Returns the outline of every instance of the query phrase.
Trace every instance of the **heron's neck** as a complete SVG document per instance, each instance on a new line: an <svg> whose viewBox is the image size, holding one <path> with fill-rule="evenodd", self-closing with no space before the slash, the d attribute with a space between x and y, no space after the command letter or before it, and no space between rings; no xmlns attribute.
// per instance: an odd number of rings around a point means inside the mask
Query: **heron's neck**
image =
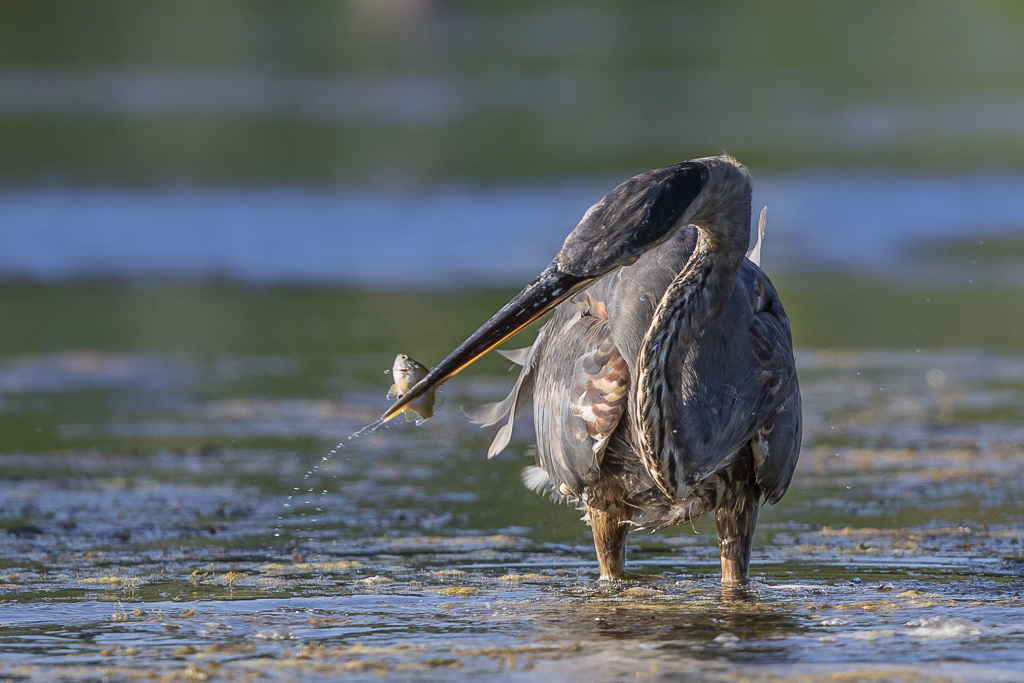
<svg viewBox="0 0 1024 683"><path fill-rule="evenodd" d="M727 248L708 240L701 229L695 250L686 265L670 284L658 305L641 347L637 363L637 377L630 413L633 429L642 461L659 487L672 499L694 484L685 480L686 473L681 471L680 444L690 441L696 435L685 435L682 400L683 380L683 362L691 345L721 313L734 288L743 252Z"/></svg>

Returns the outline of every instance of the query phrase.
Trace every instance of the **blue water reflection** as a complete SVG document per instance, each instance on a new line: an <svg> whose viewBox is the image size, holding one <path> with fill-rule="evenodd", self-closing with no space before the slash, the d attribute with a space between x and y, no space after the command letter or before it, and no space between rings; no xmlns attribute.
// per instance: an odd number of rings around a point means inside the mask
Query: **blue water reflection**
<svg viewBox="0 0 1024 683"><path fill-rule="evenodd" d="M252 189L175 188L147 190L30 189L0 191L0 229L5 247L0 253L0 278L64 279L82 276L155 277L219 276L259 283L295 282L343 284L380 287L487 285L517 285L545 266L587 207L615 184L612 179L490 186L446 185L420 191L336 190L287 187ZM911 264L922 243L1024 235L1024 174L936 176L825 172L762 176L755 171L755 209L769 205L766 265L774 273L836 268L885 272L900 264Z"/></svg>

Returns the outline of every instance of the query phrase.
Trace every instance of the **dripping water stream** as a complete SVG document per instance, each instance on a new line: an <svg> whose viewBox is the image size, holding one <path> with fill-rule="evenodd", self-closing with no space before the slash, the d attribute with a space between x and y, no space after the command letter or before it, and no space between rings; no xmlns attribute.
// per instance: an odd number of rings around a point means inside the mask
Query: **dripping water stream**
<svg viewBox="0 0 1024 683"><path fill-rule="evenodd" d="M378 419L366 425L349 435L343 440L339 442L317 461L303 476L303 487L294 487L281 506L288 508L292 508L296 494L305 499L301 504L305 506L315 505L313 512L318 515L325 510L323 497L329 493L329 489L324 488L317 494L316 487L306 486L312 478L319 474L322 467L341 451L346 448L346 443L358 438L367 433L373 433L382 427L388 427L383 420ZM277 518L278 522L274 530L274 537L280 537L283 526L284 516L280 514ZM309 514L308 507L304 507L299 514L300 518L306 518ZM320 520L315 516L309 519L310 524L315 524ZM304 526L297 530L302 533L308 532L310 527ZM308 542L314 542L315 538L307 537ZM336 480L339 476L335 474L331 476Z"/></svg>

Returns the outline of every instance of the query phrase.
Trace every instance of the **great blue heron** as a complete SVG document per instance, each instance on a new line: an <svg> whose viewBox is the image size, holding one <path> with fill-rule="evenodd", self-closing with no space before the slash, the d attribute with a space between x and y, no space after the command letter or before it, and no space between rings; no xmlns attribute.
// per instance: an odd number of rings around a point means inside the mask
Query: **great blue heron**
<svg viewBox="0 0 1024 683"><path fill-rule="evenodd" d="M449 378L554 308L532 347L503 354L523 367L510 395L500 403L478 409L470 417L487 426L505 420L488 453L491 457L508 445L515 413L533 392L536 436L536 466L523 472L529 487L585 504L592 530L602 579L624 577L625 537L632 526L659 528L715 512L724 583L746 582L756 517L762 500L775 504L785 493L797 462L801 433L801 404L788 319L770 279L744 255L749 242L752 186L747 170L729 156L692 160L644 173L627 180L590 208L546 269L390 408L381 419L388 420L404 405Z"/></svg>

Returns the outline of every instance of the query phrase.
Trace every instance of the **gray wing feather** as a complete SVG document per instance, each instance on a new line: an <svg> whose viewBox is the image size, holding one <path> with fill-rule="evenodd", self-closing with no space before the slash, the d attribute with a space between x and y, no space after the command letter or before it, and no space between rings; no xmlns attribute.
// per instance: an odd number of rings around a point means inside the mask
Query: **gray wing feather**
<svg viewBox="0 0 1024 683"><path fill-rule="evenodd" d="M581 398L577 388L586 383L585 376L599 373L600 369L587 367L587 358L610 337L607 321L581 314L573 307L568 310L573 312L557 327L552 330L552 338L558 339L558 345L539 357L538 376L544 378L535 385L534 417L537 442L536 462L551 478L557 487L566 486L577 494L596 482L599 474L601 447L595 448L595 438L588 432L588 418L581 409ZM560 322L554 318L548 325Z"/></svg>
<svg viewBox="0 0 1024 683"><path fill-rule="evenodd" d="M769 452L762 462L755 464L755 472L768 498L777 500L788 485L799 452L800 400L788 320L768 277L751 262L745 260L732 295L724 311L687 352L683 362L682 421L677 431L683 482L692 487L725 465L740 449L763 433Z"/></svg>
<svg viewBox="0 0 1024 683"><path fill-rule="evenodd" d="M508 354L522 360L523 368L509 395L502 401L477 407L463 408L463 411L471 421L485 427L493 426L503 419L507 419L505 424L499 429L488 450L487 459L493 458L506 448L511 438L516 414L529 397L533 390L536 373L536 363L532 361L531 355L543 338L539 335L536 343L530 347L509 352ZM514 358L508 358L514 362Z"/></svg>
<svg viewBox="0 0 1024 683"><path fill-rule="evenodd" d="M763 379L760 385L760 403L757 408L761 427L752 441L755 457L755 475L766 501L775 504L787 490L798 460L802 435L802 404L792 347L791 333L787 315L770 280L757 268L751 286L756 311L750 327L755 359Z"/></svg>
<svg viewBox="0 0 1024 683"><path fill-rule="evenodd" d="M518 349L504 350L497 350L497 353L515 365L521 366L525 366L527 360L532 350L532 344L531 346Z"/></svg>
<svg viewBox="0 0 1024 683"><path fill-rule="evenodd" d="M755 476L767 503L774 504L780 500L787 490L792 478L798 459L802 435L802 414L801 395L796 385L779 410L769 430L761 430L754 444L755 456Z"/></svg>
<svg viewBox="0 0 1024 683"><path fill-rule="evenodd" d="M465 411L472 421L488 426L507 420L495 436L487 455L492 457L506 447L511 437L515 414L532 391L534 395L534 426L536 434L536 462L547 475L556 492L564 485L578 494L596 481L603 452L625 409L628 396L629 372L623 359L613 345L608 322L576 300L561 304L542 329L524 362L524 367L511 393L501 402ZM539 481L538 472L532 471L531 483Z"/></svg>
<svg viewBox="0 0 1024 683"><path fill-rule="evenodd" d="M762 429L770 428L779 410L795 387L796 377L788 324L780 305L776 311L770 305L778 303L767 277L754 265L747 260L741 269L735 289L724 311L685 354L683 361L682 421L677 431L678 452L682 454L679 466L684 474L679 478L691 487L722 467ZM769 306L765 310L757 311L757 306Z"/></svg>

